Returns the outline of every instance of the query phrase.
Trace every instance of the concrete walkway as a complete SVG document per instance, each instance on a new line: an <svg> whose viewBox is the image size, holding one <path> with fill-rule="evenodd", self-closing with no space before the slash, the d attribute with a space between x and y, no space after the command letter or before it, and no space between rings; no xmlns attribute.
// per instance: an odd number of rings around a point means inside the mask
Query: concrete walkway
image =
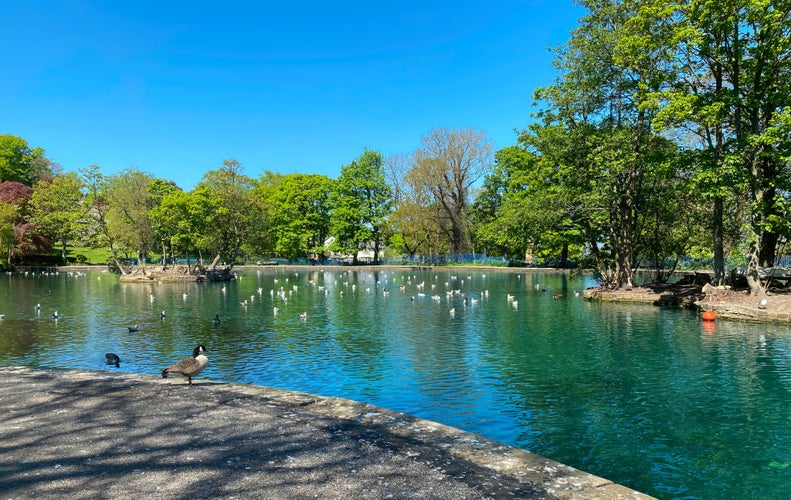
<svg viewBox="0 0 791 500"><path fill-rule="evenodd" d="M552 498L645 499L650 497L553 461L446 426L364 404L260 387L220 384L198 379L191 388L181 379L106 372L0 367L0 490L3 498L216 498L327 498L408 499Z"/></svg>

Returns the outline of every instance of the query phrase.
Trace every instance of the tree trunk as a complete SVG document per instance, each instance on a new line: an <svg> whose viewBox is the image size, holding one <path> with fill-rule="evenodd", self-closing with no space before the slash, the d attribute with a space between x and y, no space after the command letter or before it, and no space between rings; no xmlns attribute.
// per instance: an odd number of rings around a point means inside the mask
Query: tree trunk
<svg viewBox="0 0 791 500"><path fill-rule="evenodd" d="M772 267L775 265L776 251L778 239L778 234L775 232L764 230L761 236L760 252L758 258L759 266L764 267Z"/></svg>
<svg viewBox="0 0 791 500"><path fill-rule="evenodd" d="M61 237L60 241L61 243L61 255L63 264L66 265L68 264L67 259L67 242L65 237Z"/></svg>
<svg viewBox="0 0 791 500"><path fill-rule="evenodd" d="M756 234L749 248L749 252L747 256L747 271L746 276L751 295L762 296L766 294L760 282L760 278L758 272L758 266L760 250L760 245Z"/></svg>
<svg viewBox="0 0 791 500"><path fill-rule="evenodd" d="M618 210L620 221L617 238L616 267L616 285L620 287L625 284L633 283L634 238L635 216L635 208L634 203L637 175L637 169L641 147L643 120L643 111L638 114L636 135L634 139L633 156L624 184L621 189L621 193L618 204Z"/></svg>
<svg viewBox="0 0 791 500"><path fill-rule="evenodd" d="M566 268L568 264L569 247L567 242L564 242L562 247L560 261L560 267L562 268Z"/></svg>
<svg viewBox="0 0 791 500"><path fill-rule="evenodd" d="M221 254L217 254L212 262L211 266L210 264L210 269L216 269L216 267L221 257Z"/></svg>
<svg viewBox="0 0 791 500"><path fill-rule="evenodd" d="M713 262L714 282L717 285L723 285L725 274L724 249L724 239L723 235L724 229L724 204L722 196L716 196L714 200L713 221L713 242L714 258Z"/></svg>
<svg viewBox="0 0 791 500"><path fill-rule="evenodd" d="M760 219L762 212L754 212L751 216L750 228L751 234L749 236L750 242L749 251L747 257L747 280L751 295L763 296L766 292L761 285L758 272L760 265L760 259L762 252L761 246L763 241L763 231ZM765 193L761 185L761 169L759 156L757 152L753 152L750 171L751 179L750 181L753 200L760 203L764 199Z"/></svg>

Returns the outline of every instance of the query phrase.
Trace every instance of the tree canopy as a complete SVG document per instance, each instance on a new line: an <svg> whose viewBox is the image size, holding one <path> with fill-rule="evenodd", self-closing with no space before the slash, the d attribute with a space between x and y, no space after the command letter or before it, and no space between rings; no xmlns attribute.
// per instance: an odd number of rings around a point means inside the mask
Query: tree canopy
<svg viewBox="0 0 791 500"><path fill-rule="evenodd" d="M25 139L9 134L0 134L0 182L18 182L27 186L32 186L41 179L52 174L51 162L46 159L44 149L37 147L30 147Z"/></svg>

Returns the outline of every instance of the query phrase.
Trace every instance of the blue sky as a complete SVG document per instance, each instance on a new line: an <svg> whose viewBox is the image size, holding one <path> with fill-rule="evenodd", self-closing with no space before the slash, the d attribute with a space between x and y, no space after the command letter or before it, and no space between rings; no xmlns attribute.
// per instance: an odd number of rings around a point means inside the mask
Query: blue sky
<svg viewBox="0 0 791 500"><path fill-rule="evenodd" d="M437 127L471 127L486 132L496 149L515 144L516 132L530 123L533 90L552 82L550 47L564 42L582 12L571 0L334 2L292 1L287 2L119 1L5 1L0 6L0 58L4 69L0 84L0 132L24 137L30 145L44 148L48 157L70 171L96 164L108 175L133 166L191 190L205 172L221 167L223 159L234 158L242 164L246 174L256 178L265 171L319 173L336 179L341 169L368 148L388 155L415 151L426 133Z"/></svg>

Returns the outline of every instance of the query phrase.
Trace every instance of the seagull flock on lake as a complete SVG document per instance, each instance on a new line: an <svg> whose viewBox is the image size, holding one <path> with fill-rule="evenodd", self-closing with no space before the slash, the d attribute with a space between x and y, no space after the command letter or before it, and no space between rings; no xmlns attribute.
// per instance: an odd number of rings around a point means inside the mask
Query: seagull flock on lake
<svg viewBox="0 0 791 500"><path fill-rule="evenodd" d="M420 307L421 302L445 312L453 319L460 313L472 311L490 300L489 290L486 286L486 273L465 276L449 275L441 280L439 274L433 274L427 283L425 274L419 279L417 275L399 271L310 270L308 279L300 278L300 272L278 274L271 278L272 287L265 293L264 287L258 286L253 293L239 301L240 308L245 312L259 305L270 310L274 317L282 316L285 320L291 303L305 303L295 299L295 294L302 292L313 293L340 300L362 294L387 298L393 293L408 297L411 307ZM192 378L202 372L208 363L204 345L197 345L191 358L184 359L161 371L164 378L173 373L182 374L192 385ZM535 283L530 287L524 286L522 292L503 294L507 305L514 310L519 310L520 299L529 300L534 291L542 294L549 291L539 283ZM116 353L105 353L105 363L120 368L121 359ZM303 322L309 321L308 311L299 310L291 317ZM224 299L229 294L229 285L223 283L218 291ZM139 324L125 327L129 334L138 334L141 329ZM63 318L57 309L52 309L51 317L56 322ZM218 313L211 320L215 327L220 327L222 321ZM67 277L85 277L88 273L78 272L68 272ZM151 305L157 301L157 295L151 292L148 298ZM564 299L563 293L548 294L555 300ZM185 292L180 294L184 303L190 302L189 294ZM34 308L36 315L41 315L42 304L37 303ZM167 312L163 309L159 314L161 320L167 319ZM272 275L258 271L259 280ZM24 272L25 276L37 276L34 272ZM60 273L38 273L39 277ZM573 297L580 297L579 291L573 291ZM517 273L516 278L521 281L522 275ZM7 314L0 314L1 321ZM236 280L241 281L242 275Z"/></svg>

